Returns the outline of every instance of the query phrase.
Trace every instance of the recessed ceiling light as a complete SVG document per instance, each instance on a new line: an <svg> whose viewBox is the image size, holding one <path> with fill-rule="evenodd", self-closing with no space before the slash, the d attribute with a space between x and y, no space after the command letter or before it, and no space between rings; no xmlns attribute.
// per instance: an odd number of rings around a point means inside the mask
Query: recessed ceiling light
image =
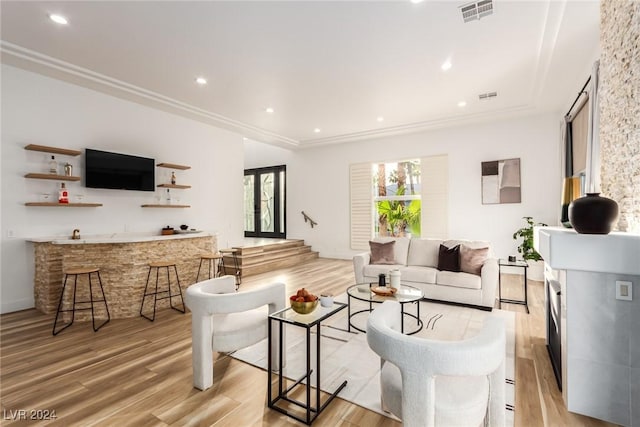
<svg viewBox="0 0 640 427"><path fill-rule="evenodd" d="M206 78L202 77L197 77L195 80L196 83L200 85L204 85L208 83L207 82Z"/></svg>
<svg viewBox="0 0 640 427"><path fill-rule="evenodd" d="M380 116L375 119L379 122L383 122L384 121L384 117Z"/></svg>
<svg viewBox="0 0 640 427"><path fill-rule="evenodd" d="M441 68L443 71L447 71L448 70L452 67L452 62L451 64L450 60L446 60L441 66Z"/></svg>
<svg viewBox="0 0 640 427"><path fill-rule="evenodd" d="M247 137L243 137L243 141L248 141L248 138Z"/></svg>
<svg viewBox="0 0 640 427"><path fill-rule="evenodd" d="M66 25L68 24L68 20L63 16L58 14L50 14L49 17L51 20L57 23L62 25Z"/></svg>
<svg viewBox="0 0 640 427"><path fill-rule="evenodd" d="M466 101L461 101L457 103L458 107L465 107L467 105Z"/></svg>
<svg viewBox="0 0 640 427"><path fill-rule="evenodd" d="M319 128L315 128L314 131L314 133L318 133L322 130Z"/></svg>
<svg viewBox="0 0 640 427"><path fill-rule="evenodd" d="M274 109L272 107L268 107L264 110L268 113L274 113Z"/></svg>
<svg viewBox="0 0 640 427"><path fill-rule="evenodd" d="M425 0L410 0L411 3L416 4L423 2Z"/></svg>

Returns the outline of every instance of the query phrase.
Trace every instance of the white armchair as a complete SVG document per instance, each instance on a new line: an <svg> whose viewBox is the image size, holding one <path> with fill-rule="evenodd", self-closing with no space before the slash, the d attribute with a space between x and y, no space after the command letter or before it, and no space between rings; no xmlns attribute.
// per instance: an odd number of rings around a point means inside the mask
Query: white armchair
<svg viewBox="0 0 640 427"><path fill-rule="evenodd" d="M474 337L460 341L439 341L400 334L400 305L393 301L386 301L370 314L367 324L367 338L370 348L381 357L381 371L380 375L382 408L402 419L404 427L463 426L479 427L486 419L486 425L503 427L505 423L505 370L504 366L506 339L503 320L495 317L487 318L480 332Z"/></svg>
<svg viewBox="0 0 640 427"><path fill-rule="evenodd" d="M231 352L252 345L266 338L268 334L268 315L285 307L286 299L285 284L275 283L247 291L236 292L235 277L229 275L204 281L188 286L185 297L185 303L192 312L192 355L194 387L204 391L213 385L213 352ZM276 352L278 347L276 339L271 351Z"/></svg>

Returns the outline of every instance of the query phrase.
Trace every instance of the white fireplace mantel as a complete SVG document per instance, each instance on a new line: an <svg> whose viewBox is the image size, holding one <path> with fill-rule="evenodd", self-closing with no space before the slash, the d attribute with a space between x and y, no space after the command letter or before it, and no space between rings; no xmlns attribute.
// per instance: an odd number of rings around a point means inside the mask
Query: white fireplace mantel
<svg viewBox="0 0 640 427"><path fill-rule="evenodd" d="M574 230L560 227L536 227L534 234L534 246L551 268L558 270L572 270L602 273L612 273L634 275L640 275L640 235L620 232L613 232L607 235L579 234Z"/></svg>
<svg viewBox="0 0 640 427"><path fill-rule="evenodd" d="M560 314L559 329L547 318L547 343L551 343L549 325L554 329L561 342L561 373L563 398L568 410L625 426L640 426L640 327L640 235L616 232L605 235L578 234L574 230L557 227L536 227L534 234L534 246L545 261L545 290L553 283L560 286ZM632 290L626 295L622 295L621 288L630 284ZM549 312L549 293L545 291L545 310Z"/></svg>

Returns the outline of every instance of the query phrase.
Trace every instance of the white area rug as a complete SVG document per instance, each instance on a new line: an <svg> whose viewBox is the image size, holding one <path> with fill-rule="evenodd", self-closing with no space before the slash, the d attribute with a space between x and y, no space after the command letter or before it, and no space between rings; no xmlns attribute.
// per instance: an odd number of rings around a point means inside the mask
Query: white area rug
<svg viewBox="0 0 640 427"><path fill-rule="evenodd" d="M345 379L349 382L337 396L343 399L391 418L395 418L380 408L379 377L380 359L368 346L365 333L356 332L353 328L351 333L347 332L347 310L346 308L321 324L321 389L332 393ZM458 340L474 335L479 331L486 316L496 316L504 319L507 333L506 366L506 426L514 426L513 410L515 394L514 384L515 372L515 313L495 309L491 312L443 304L420 301L420 314L424 324L423 330L414 336L445 340ZM282 373L289 379L296 379L303 376L306 368L305 343L305 329L301 327L286 325L286 366ZM265 370L267 366L267 339L255 345L235 352L230 356ZM352 320L353 324L364 330L368 313L360 313ZM312 328L312 367L315 367L315 328ZM414 319L405 320L405 330L413 330L417 324ZM366 303L352 300L352 311L364 308ZM405 304L405 311L415 314L416 304ZM335 299L346 303L346 295L342 295ZM312 375L312 385L315 385L315 371Z"/></svg>

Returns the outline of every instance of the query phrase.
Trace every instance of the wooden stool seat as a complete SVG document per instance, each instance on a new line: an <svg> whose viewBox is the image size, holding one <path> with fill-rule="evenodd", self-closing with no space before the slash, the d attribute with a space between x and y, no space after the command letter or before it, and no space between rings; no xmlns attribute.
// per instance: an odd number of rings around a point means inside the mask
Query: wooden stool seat
<svg viewBox="0 0 640 427"><path fill-rule="evenodd" d="M164 299L169 299L169 304L171 308L184 314L186 312L179 279L176 263L173 261L168 261L158 261L149 263L149 270L144 292L140 308L140 315L145 318L151 321L155 320L157 301ZM166 269L167 283L167 289L158 291L159 273L161 268ZM144 314L143 310L146 299L150 296L153 296L153 315L150 317ZM172 293L171 289L170 268L174 270L178 289L178 293ZM155 288L153 291L149 290L149 282L151 273L154 268L156 269L156 275ZM180 297L182 305L182 309L173 305L173 297ZM167 295L159 297L162 293Z"/></svg>
<svg viewBox="0 0 640 427"><path fill-rule="evenodd" d="M75 268L64 271L64 281L53 327L53 335L56 335L73 324L75 317L75 312L82 310L91 310L92 324L95 333L103 326L110 321L110 315L101 279L99 268L86 268ZM89 300L83 301L77 301L76 296L78 276L87 274L89 293ZM73 300L71 309L63 309L64 295L67 288L67 280L70 276L74 276L73 291ZM94 308L95 303L103 302L106 310L107 318L101 325L96 327ZM66 312L71 312L71 321L60 329L56 330L57 324L60 314ZM99 289L102 297L100 300L97 291L94 299L94 294L91 277L92 274L96 274L98 279ZM89 303L89 307L85 306Z"/></svg>
<svg viewBox="0 0 640 427"><path fill-rule="evenodd" d="M214 253L209 253L201 254L200 258L200 262L195 282L198 283L201 269L203 262L208 261L208 278L211 279L212 277L211 271L213 270L213 278L218 277L221 269L220 266L222 262L223 258L222 254L218 252Z"/></svg>
<svg viewBox="0 0 640 427"><path fill-rule="evenodd" d="M64 272L65 275L76 275L85 274L96 273L100 271L100 269L98 268L77 268L73 269L69 269Z"/></svg>
<svg viewBox="0 0 640 427"><path fill-rule="evenodd" d="M169 267L175 267L176 265L177 264L173 261L155 261L157 262L152 262L148 264L150 268Z"/></svg>

